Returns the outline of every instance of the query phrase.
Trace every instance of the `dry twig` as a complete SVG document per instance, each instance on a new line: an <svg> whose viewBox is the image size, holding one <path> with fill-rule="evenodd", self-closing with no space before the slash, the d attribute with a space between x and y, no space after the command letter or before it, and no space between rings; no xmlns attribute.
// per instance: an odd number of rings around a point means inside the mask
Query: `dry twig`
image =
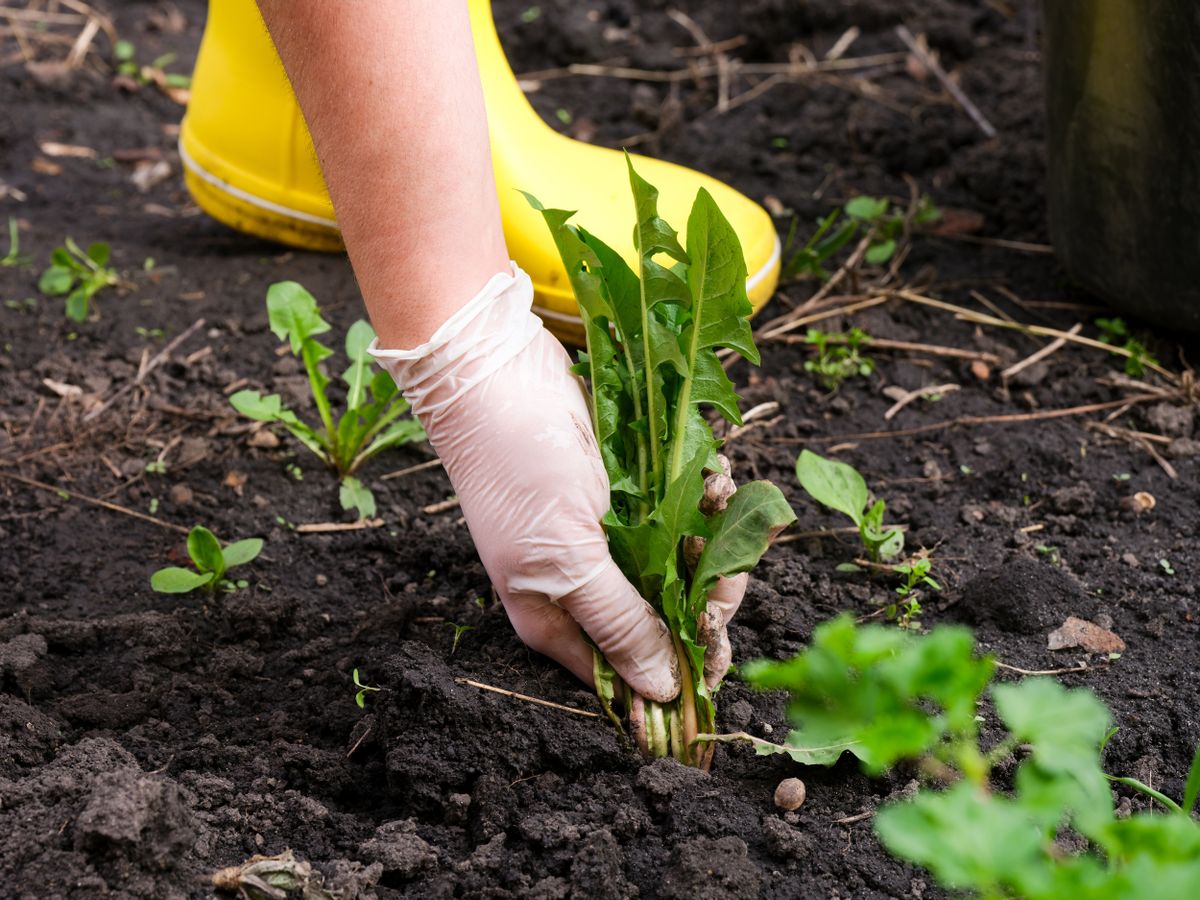
<svg viewBox="0 0 1200 900"><path fill-rule="evenodd" d="M582 710L520 693L464 678L455 678L456 683L467 685L482 690L530 703L562 711L587 718L600 718L600 714L590 711Z"/></svg>

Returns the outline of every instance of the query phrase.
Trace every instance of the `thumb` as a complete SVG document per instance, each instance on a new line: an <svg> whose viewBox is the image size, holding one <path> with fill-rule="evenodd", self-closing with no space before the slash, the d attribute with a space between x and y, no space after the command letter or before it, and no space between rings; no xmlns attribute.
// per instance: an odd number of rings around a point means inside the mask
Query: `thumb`
<svg viewBox="0 0 1200 900"><path fill-rule="evenodd" d="M559 603L597 644L609 662L633 690L651 700L667 703L679 694L679 663L665 622L629 582L610 557L588 582L560 599Z"/></svg>

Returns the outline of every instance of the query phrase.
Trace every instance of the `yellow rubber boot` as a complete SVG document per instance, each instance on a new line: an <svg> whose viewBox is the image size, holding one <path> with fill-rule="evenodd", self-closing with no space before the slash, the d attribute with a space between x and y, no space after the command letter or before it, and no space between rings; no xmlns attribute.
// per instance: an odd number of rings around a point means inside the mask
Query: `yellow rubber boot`
<svg viewBox="0 0 1200 900"><path fill-rule="evenodd" d="M208 21L194 70L191 99L181 130L180 147L188 189L199 206L219 221L247 233L307 249L334 251L342 249L339 232L304 121L254 0L210 0ZM620 152L579 142L560 134L543 122L526 100L508 64L493 23L489 0L469 0L478 63L483 83L503 226L510 254L534 281L536 310L560 338L581 344L583 332L569 282L540 214L530 207L519 191L529 191L549 207L578 210L576 220L634 263L632 205L625 162ZM779 241L769 215L759 205L718 180L686 168L651 158L635 157L638 172L660 190L660 216L682 230L698 187L706 187L738 233L749 269L748 294L756 311L769 299L776 285L780 266Z"/></svg>

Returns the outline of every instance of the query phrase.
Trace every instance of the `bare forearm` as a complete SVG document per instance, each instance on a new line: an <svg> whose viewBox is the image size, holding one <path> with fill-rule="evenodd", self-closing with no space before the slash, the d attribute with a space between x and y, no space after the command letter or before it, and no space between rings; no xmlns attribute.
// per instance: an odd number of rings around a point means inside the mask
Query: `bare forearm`
<svg viewBox="0 0 1200 900"><path fill-rule="evenodd" d="M363 296L383 346L408 347L421 343L507 263L491 166L486 118L464 0L441 3L401 0L259 0L259 4L305 115Z"/></svg>

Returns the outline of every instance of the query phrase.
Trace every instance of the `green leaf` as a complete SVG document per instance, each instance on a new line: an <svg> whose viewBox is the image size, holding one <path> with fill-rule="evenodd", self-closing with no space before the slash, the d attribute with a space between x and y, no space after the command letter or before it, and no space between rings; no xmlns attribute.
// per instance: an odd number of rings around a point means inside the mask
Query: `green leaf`
<svg viewBox="0 0 1200 900"><path fill-rule="evenodd" d="M688 600L690 608L697 611L703 610L708 591L715 585L719 577L750 571L759 561L768 548L772 537L795 520L795 515L783 494L774 484L764 481L745 483L730 498L727 508L710 521L711 533L695 569Z"/></svg>
<svg viewBox="0 0 1200 900"><path fill-rule="evenodd" d="M199 573L180 567L168 567L159 570L152 574L150 581L153 590L160 593L187 593L207 585L214 580L214 572Z"/></svg>
<svg viewBox="0 0 1200 900"><path fill-rule="evenodd" d="M376 514L376 503L372 492L356 478L352 476L346 476L340 484L339 497L342 508L346 510L357 509L359 518L370 518Z"/></svg>
<svg viewBox="0 0 1200 900"><path fill-rule="evenodd" d="M930 870L942 885L954 890L969 890L990 897L1012 896L1008 888L1017 878L1029 889L1050 883L1052 864L1039 831L1033 827L1021 809L964 781L940 793L922 791L913 800L889 806L876 815L875 831L886 848L895 855Z"/></svg>
<svg viewBox="0 0 1200 900"><path fill-rule="evenodd" d="M859 196L850 200L844 207L846 214L857 220L872 222L879 219L887 213L889 206L887 199L867 196Z"/></svg>
<svg viewBox="0 0 1200 900"><path fill-rule="evenodd" d="M73 321L81 323L87 321L90 295L85 287L81 286L73 291L67 298L65 305L65 315Z"/></svg>
<svg viewBox="0 0 1200 900"><path fill-rule="evenodd" d="M746 265L741 246L736 233L706 189L700 188L688 219L687 238L687 254L691 261L686 274L692 302L692 333L685 331L683 337L685 345L691 344L698 350L720 346L733 349L755 365L760 361L748 319L752 309L746 293Z"/></svg>
<svg viewBox="0 0 1200 900"><path fill-rule="evenodd" d="M1200 791L1200 745L1198 745L1192 760L1187 777L1184 796L1181 808L1185 815L1191 815L1195 807Z"/></svg>
<svg viewBox="0 0 1200 900"><path fill-rule="evenodd" d="M305 342L317 335L331 331L331 326L320 316L315 298L297 282L286 281L273 284L268 288L267 299L269 322L272 331L281 340L289 340L293 354L299 354ZM326 357L331 353L326 349Z"/></svg>
<svg viewBox="0 0 1200 900"><path fill-rule="evenodd" d="M357 411L364 400L365 389L369 379L368 373L372 364L372 360L367 349L375 335L373 328L364 320L357 320L347 331L345 342L345 351L351 363L343 375L343 379L348 386L347 401L347 411Z"/></svg>
<svg viewBox="0 0 1200 900"><path fill-rule="evenodd" d="M76 274L71 268L55 264L46 269L41 276L38 283L38 289L42 294L50 296L60 296L68 293L76 278Z"/></svg>
<svg viewBox="0 0 1200 900"><path fill-rule="evenodd" d="M222 552L226 570L238 566L246 564L254 560L260 553L264 544L263 540L258 538L249 538L232 543L225 547Z"/></svg>
<svg viewBox="0 0 1200 900"><path fill-rule="evenodd" d="M896 629L879 626L857 626L848 615L817 626L808 650L785 662L758 661L743 667L743 677L760 689L785 688L790 694L789 717L797 733L788 742L806 746L824 746L842 742L855 744L852 749L870 772L882 772L901 759L915 758L936 748L947 734L974 737L976 704L994 669L993 661L976 657L969 630L942 626L921 639Z"/></svg>
<svg viewBox="0 0 1200 900"><path fill-rule="evenodd" d="M891 260L895 253L897 246L896 240L888 239L871 245L865 255L866 262L873 265L881 265Z"/></svg>
<svg viewBox="0 0 1200 900"><path fill-rule="evenodd" d="M238 412L249 418L261 421L277 422L285 426L289 432L323 461L329 461L328 449L321 435L297 417L293 411L282 406L281 396L277 394L264 396L254 390L241 390L231 396L230 402Z"/></svg>
<svg viewBox="0 0 1200 900"><path fill-rule="evenodd" d="M225 568L224 557L218 540L210 530L202 526L197 525L192 528L187 537L187 547L189 555L199 571L213 573L218 580L223 576Z"/></svg>
<svg viewBox="0 0 1200 900"><path fill-rule="evenodd" d="M851 466L842 462L826 459L806 449L801 452L796 464L797 477L807 493L820 503L846 515L857 525L862 525L869 495L865 479Z"/></svg>
<svg viewBox="0 0 1200 900"><path fill-rule="evenodd" d="M103 267L107 265L110 257L110 248L107 243L99 242L94 242L87 248L86 255L96 266Z"/></svg>

